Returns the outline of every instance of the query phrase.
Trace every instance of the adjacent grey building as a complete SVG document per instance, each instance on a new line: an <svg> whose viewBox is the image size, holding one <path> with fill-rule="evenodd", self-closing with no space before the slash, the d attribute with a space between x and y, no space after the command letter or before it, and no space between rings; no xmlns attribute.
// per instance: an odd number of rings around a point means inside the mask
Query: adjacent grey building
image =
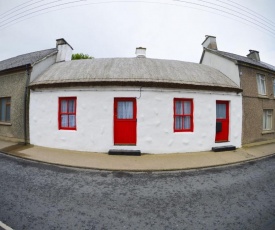
<svg viewBox="0 0 275 230"><path fill-rule="evenodd" d="M242 133L242 144L247 144L260 141L265 141L275 139L275 66L273 66L260 60L259 52L255 50L249 50L249 55L243 56L218 50L216 41L216 37L210 36L206 36L206 38L202 44L203 46L203 51L200 63L206 65L216 68L233 80L243 90L242 97L243 118Z"/></svg>
<svg viewBox="0 0 275 230"><path fill-rule="evenodd" d="M72 49L68 43L63 39L57 39L56 48L38 51L17 56L6 60L0 61L0 138L6 140L18 142L23 142L27 143L29 140L29 127L28 123L29 117L28 109L29 99L29 92L28 85L38 76L54 63L71 59L71 55Z"/></svg>

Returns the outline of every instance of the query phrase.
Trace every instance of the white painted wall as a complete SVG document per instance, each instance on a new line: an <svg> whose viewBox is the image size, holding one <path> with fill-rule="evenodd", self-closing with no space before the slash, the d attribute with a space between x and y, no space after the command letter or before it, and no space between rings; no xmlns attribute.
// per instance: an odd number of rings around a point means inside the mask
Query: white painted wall
<svg viewBox="0 0 275 230"><path fill-rule="evenodd" d="M238 67L233 61L207 51L206 49L205 52L202 62L202 64L212 67L219 70L233 81L240 87L240 80Z"/></svg>
<svg viewBox="0 0 275 230"><path fill-rule="evenodd" d="M212 147L224 145L234 145L237 147L241 147L242 107L242 96L235 93L229 93L197 92L186 90L164 90L152 88L142 88L140 97L140 88L96 87L94 88L66 89L31 91L30 104L30 142L35 145L55 148L95 152L108 152L109 149L116 149L141 150L142 153L179 153L210 150ZM137 117L137 146L113 146L113 109L115 97L137 97ZM194 132L173 133L173 98L193 98L194 104ZM77 131L58 130L58 97L63 97L66 96L77 96ZM216 100L226 100L230 101L230 132L229 137L230 141L225 143L215 143L216 105Z"/></svg>
<svg viewBox="0 0 275 230"><path fill-rule="evenodd" d="M30 82L34 81L35 79L45 71L52 65L55 63L57 55L55 54L51 56L46 58L38 63L36 63L33 67L30 79Z"/></svg>

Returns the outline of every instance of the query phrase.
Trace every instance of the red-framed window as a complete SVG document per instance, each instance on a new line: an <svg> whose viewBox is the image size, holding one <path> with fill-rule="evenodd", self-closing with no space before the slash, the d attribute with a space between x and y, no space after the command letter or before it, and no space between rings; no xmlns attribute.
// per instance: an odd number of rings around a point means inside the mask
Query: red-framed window
<svg viewBox="0 0 275 230"><path fill-rule="evenodd" d="M59 112L58 117L59 129L66 130L76 130L76 101L77 103L76 97L60 97L59 100Z"/></svg>
<svg viewBox="0 0 275 230"><path fill-rule="evenodd" d="M194 128L193 121L193 99L179 98L175 98L174 101L174 132L193 132L193 126Z"/></svg>

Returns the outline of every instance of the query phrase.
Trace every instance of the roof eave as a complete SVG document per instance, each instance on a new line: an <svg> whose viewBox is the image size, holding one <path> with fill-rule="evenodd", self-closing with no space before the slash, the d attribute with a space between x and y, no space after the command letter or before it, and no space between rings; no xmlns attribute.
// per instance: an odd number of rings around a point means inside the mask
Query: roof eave
<svg viewBox="0 0 275 230"><path fill-rule="evenodd" d="M201 56L199 64L200 63L201 65L205 54L205 48L204 48Z"/></svg>
<svg viewBox="0 0 275 230"><path fill-rule="evenodd" d="M128 86L149 87L155 87L168 88L189 89L197 89L204 90L217 91L232 92L241 93L243 90L239 88L235 87L225 86L226 87L218 86L206 85L184 84L164 82L144 82L140 81L126 82L121 81L121 82L115 81L117 82L101 81L98 81L94 82L64 82L46 83L32 84L30 85L30 89L36 90L34 89L49 88L66 87L87 86Z"/></svg>
<svg viewBox="0 0 275 230"><path fill-rule="evenodd" d="M235 63L236 64L237 64L237 60L233 58L228 57L221 54L220 53L208 48L204 48L204 50L209 51L211 53L226 59L231 61Z"/></svg>
<svg viewBox="0 0 275 230"><path fill-rule="evenodd" d="M263 66L256 65L246 62L241 61L237 61L237 65L239 65L249 67L253 67L255 69L267 72L273 74L275 74L275 71L271 70L272 69L261 67Z"/></svg>
<svg viewBox="0 0 275 230"><path fill-rule="evenodd" d="M53 51L53 52L36 61L31 64L32 66L32 67L37 64L41 62L54 55L58 53L58 51Z"/></svg>
<svg viewBox="0 0 275 230"><path fill-rule="evenodd" d="M231 58L227 56L223 55L218 52L216 52L208 48L204 48L204 51L209 51L209 52L224 58L228 60L230 60L236 64L237 65L247 66L252 67L256 69L263 70L261 71L266 71L270 73L275 73L275 71L269 68L266 68L258 65L243 61L238 60L234 58Z"/></svg>
<svg viewBox="0 0 275 230"><path fill-rule="evenodd" d="M29 63L24 65L23 65L7 69L2 70L0 71L0 75L3 75L12 73L16 72L25 71L27 69L29 69L33 66Z"/></svg>

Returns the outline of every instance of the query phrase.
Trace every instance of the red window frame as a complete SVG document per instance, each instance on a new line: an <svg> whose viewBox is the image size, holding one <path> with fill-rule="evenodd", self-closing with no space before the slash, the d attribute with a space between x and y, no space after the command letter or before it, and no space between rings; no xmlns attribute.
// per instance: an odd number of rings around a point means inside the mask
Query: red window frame
<svg viewBox="0 0 275 230"><path fill-rule="evenodd" d="M59 97L58 112L58 124L59 130L76 130L76 108L77 98L75 97ZM71 127L69 127L69 119L68 117L68 122L67 126L62 126L62 118L61 120L62 115L67 115L69 117L70 115L74 115L75 117L75 126ZM72 100L74 101L74 107L73 112L69 112L68 110L69 106L69 101L73 101ZM67 110L66 112L62 112L61 106L63 101L66 101L67 105Z"/></svg>
<svg viewBox="0 0 275 230"><path fill-rule="evenodd" d="M174 132L193 132L194 128L193 119L193 99L187 98L174 98L174 125L173 123ZM185 103L183 102L190 102L190 107L191 105L190 112L191 113L185 113L183 104ZM181 102L182 104L182 114L177 114L176 111L176 104L177 102ZM177 117L181 117L183 122L182 124L182 128L176 128L176 119ZM190 128L185 128L184 125L184 118L186 117L190 117Z"/></svg>

